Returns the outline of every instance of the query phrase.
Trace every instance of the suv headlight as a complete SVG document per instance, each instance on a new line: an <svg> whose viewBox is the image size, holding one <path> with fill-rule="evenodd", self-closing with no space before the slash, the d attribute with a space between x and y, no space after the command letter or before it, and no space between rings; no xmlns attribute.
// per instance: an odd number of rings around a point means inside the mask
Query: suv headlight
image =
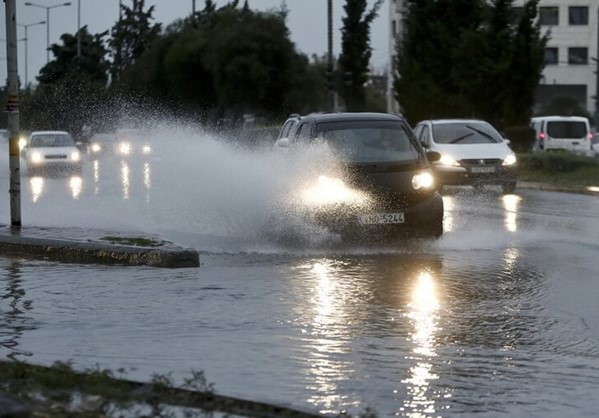
<svg viewBox="0 0 599 418"><path fill-rule="evenodd" d="M78 151L73 151L70 155L71 160L76 162L80 160L80 155Z"/></svg>
<svg viewBox="0 0 599 418"><path fill-rule="evenodd" d="M433 177L429 172L425 172L414 175L412 179L412 185L415 190L432 188L434 181Z"/></svg>
<svg viewBox="0 0 599 418"><path fill-rule="evenodd" d="M43 159L43 157L41 153L36 151L31 154L30 159L32 163L41 163Z"/></svg>
<svg viewBox="0 0 599 418"><path fill-rule="evenodd" d="M438 164L446 166L460 166L460 165L454 158L447 154L442 154L440 160L439 158Z"/></svg>
<svg viewBox="0 0 599 418"><path fill-rule="evenodd" d="M504 166L509 166L514 165L517 161L515 154L509 154L504 160L502 164Z"/></svg>

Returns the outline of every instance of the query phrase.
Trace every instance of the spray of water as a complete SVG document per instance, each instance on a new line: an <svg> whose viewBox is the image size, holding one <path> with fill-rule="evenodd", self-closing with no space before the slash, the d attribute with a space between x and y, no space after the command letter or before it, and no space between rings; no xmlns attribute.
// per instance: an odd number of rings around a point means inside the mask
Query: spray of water
<svg viewBox="0 0 599 418"><path fill-rule="evenodd" d="M295 197L300 190L320 175L340 172L338 159L326 145L319 144L290 152L276 148L270 143L260 147L246 147L236 138L213 135L201 129L179 123L162 121L145 126L152 151L148 156L134 155L124 158L108 155L98 160L86 158L80 182L66 177L38 179L23 176L23 217L25 225L91 228L124 231L139 231L164 235L194 246L221 250L223 245L244 248L276 244L281 239L289 243L312 246L336 240L336 236L306 220Z"/></svg>

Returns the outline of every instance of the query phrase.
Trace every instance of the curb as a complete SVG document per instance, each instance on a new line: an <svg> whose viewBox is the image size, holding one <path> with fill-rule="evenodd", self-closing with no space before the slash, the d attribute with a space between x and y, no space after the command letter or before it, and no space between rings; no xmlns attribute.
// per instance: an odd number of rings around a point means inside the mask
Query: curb
<svg viewBox="0 0 599 418"><path fill-rule="evenodd" d="M169 242L161 241L160 246L150 247L116 244L94 240L63 239L35 236L40 230L23 228L16 230L6 229L0 231L0 253L15 256L46 260L53 260L72 263L87 263L110 264L140 266L142 265L167 268L187 268L200 266L199 254L197 250L180 247Z"/></svg>
<svg viewBox="0 0 599 418"><path fill-rule="evenodd" d="M536 182L518 181L517 188L544 191L567 193L580 194L588 195L599 196L599 187L588 187L580 186L576 187L558 186L544 183Z"/></svg>

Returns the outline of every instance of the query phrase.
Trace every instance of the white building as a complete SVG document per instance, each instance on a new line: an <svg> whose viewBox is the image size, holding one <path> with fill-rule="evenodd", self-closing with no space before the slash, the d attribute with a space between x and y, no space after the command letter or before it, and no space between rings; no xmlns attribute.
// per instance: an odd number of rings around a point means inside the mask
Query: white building
<svg viewBox="0 0 599 418"><path fill-rule="evenodd" d="M569 96L574 98L593 115L596 109L595 97L599 87L597 80L599 67L597 59L599 58L599 5L597 0L540 0L538 20L543 34L548 32L550 36L545 55L546 64L537 93L536 107L549 104L554 97ZM388 111L395 112L399 109L393 97L392 84L393 66L395 51L395 44L398 40L403 28L402 21L408 2L404 0L389 0L389 39L391 55L389 90L388 95ZM514 0L514 8L521 8L526 0Z"/></svg>

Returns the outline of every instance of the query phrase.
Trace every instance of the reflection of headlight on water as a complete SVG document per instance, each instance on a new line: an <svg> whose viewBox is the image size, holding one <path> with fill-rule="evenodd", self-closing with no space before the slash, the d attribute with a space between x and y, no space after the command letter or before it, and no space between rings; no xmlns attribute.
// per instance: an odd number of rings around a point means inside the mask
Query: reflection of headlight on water
<svg viewBox="0 0 599 418"><path fill-rule="evenodd" d="M302 201L307 204L313 206L318 206L332 204L342 204L360 205L368 203L368 196L364 193L353 189L347 186L342 180L325 176L320 176L317 183L302 192Z"/></svg>

